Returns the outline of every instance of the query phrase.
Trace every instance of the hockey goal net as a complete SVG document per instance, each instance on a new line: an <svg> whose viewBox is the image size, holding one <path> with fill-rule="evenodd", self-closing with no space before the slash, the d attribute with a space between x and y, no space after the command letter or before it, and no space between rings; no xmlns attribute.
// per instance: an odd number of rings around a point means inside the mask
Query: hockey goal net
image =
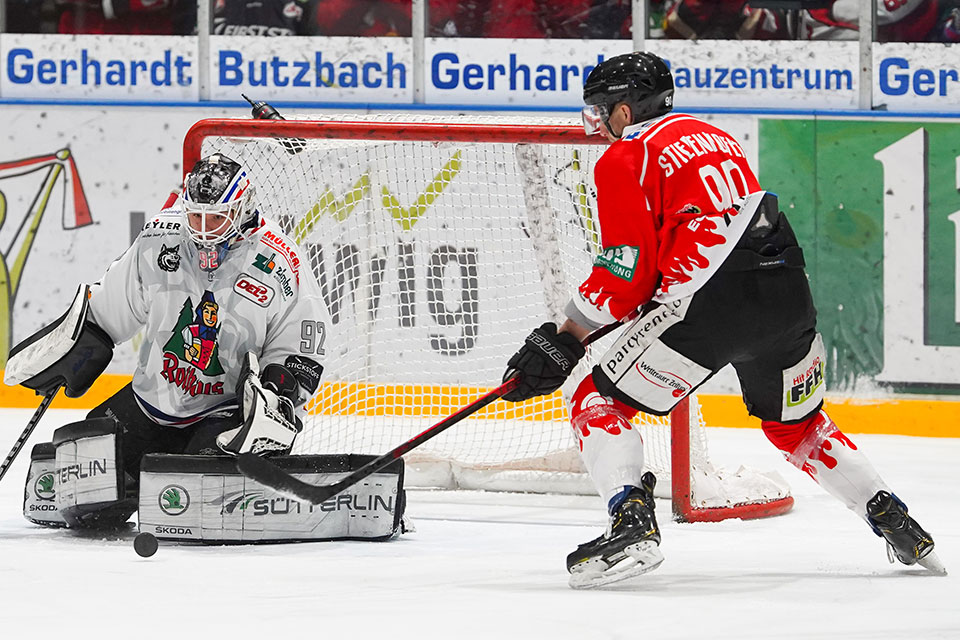
<svg viewBox="0 0 960 640"><path fill-rule="evenodd" d="M590 268L599 246L592 168L604 149L568 121L519 121L500 118L367 117L352 115L308 120L209 119L196 123L184 143L184 172L202 156L218 150L242 162L249 172L262 211L283 226L298 244L317 277L333 324L321 335L304 337L322 342L326 362L324 379L294 453L384 453L499 384L506 362L532 328L546 320L563 321L562 308ZM562 391L521 404L497 402L407 455L407 485L517 491L595 493L580 461L564 400L593 365L588 355ZM774 474L718 470L709 461L706 432L694 397L665 420L641 414L636 421L646 444L646 463L672 500L676 518L689 521L773 515L789 510L793 502L785 483ZM613 335L589 348L592 354L602 354Z"/></svg>

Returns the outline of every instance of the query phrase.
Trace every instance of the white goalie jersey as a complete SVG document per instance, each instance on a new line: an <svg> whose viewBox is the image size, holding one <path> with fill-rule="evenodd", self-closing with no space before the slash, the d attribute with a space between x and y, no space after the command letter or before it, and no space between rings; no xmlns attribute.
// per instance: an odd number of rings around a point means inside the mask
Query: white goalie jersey
<svg viewBox="0 0 960 640"><path fill-rule="evenodd" d="M309 262L301 260L299 250L277 225L260 217L258 226L224 253L220 264L210 271L200 269L197 247L180 232L183 219L179 211L166 210L147 222L132 246L108 268L101 280L91 287L90 308L92 318L118 345L144 329L132 389L143 410L160 424L186 426L201 418L237 407L236 387L245 353L254 352L262 366L273 363L288 365L306 359L324 365L324 343L330 322Z"/></svg>

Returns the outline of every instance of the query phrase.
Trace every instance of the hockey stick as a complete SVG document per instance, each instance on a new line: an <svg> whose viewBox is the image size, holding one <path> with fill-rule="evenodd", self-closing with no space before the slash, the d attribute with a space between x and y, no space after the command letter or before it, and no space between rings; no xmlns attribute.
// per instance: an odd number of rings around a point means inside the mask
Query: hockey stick
<svg viewBox="0 0 960 640"><path fill-rule="evenodd" d="M2 479L12 463L17 456L36 427L54 398L63 386L59 385L43 397L38 407L3 462L0 466L0 481Z"/></svg>
<svg viewBox="0 0 960 640"><path fill-rule="evenodd" d="M512 391L519 383L519 378L512 377L501 385L414 437L349 474L341 480L329 485L312 485L293 476L280 468L268 459L252 453L241 453L237 459L237 467L243 475L275 490L314 504L321 504L363 479L377 472L408 452ZM585 347L606 335L637 315L632 313L628 318L605 326L587 336L582 343Z"/></svg>

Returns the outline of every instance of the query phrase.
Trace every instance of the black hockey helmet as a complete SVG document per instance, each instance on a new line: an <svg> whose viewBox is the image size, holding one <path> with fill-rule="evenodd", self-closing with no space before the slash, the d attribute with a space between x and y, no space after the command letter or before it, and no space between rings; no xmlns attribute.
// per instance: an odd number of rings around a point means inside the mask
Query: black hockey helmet
<svg viewBox="0 0 960 640"><path fill-rule="evenodd" d="M201 246L215 246L238 235L254 212L253 196L254 188L240 163L220 153L215 153L198 161L186 178L180 197L181 208L187 219L186 230L191 239ZM198 223L191 225L189 216L197 216ZM207 224L215 225L208 229Z"/></svg>
<svg viewBox="0 0 960 640"><path fill-rule="evenodd" d="M674 87L672 75L666 63L657 55L647 52L634 52L613 57L602 62L591 71L586 80L583 93L584 104L583 119L585 130L589 136L600 132L600 122L609 128L609 117L618 103L626 103L631 109L634 124L666 114L672 110Z"/></svg>

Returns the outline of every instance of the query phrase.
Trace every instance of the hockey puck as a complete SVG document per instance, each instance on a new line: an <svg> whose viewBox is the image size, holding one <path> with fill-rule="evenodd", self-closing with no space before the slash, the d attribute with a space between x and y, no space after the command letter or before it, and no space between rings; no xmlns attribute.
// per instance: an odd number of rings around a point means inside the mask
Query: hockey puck
<svg viewBox="0 0 960 640"><path fill-rule="evenodd" d="M156 537L149 533L145 532L137 535L134 541L134 548L137 554L142 557L149 557L155 554L159 545Z"/></svg>

